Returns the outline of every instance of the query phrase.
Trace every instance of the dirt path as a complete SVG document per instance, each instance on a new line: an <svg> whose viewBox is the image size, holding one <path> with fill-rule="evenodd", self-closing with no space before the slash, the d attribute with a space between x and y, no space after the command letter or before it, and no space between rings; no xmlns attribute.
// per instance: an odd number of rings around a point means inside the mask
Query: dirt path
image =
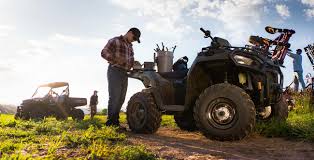
<svg viewBox="0 0 314 160"><path fill-rule="evenodd" d="M256 135L253 135L243 140L234 142L227 142L213 141L206 138L199 132L190 132L182 131L177 128L171 128L161 127L156 134L151 135L127 133L129 141L134 144L145 144L149 150L156 154L160 157L166 159L178 159L193 160L216 159L263 159L261 160L270 159L291 159L295 160L304 159L314 159L314 144L300 141L296 141L286 140L282 138L267 138Z"/></svg>

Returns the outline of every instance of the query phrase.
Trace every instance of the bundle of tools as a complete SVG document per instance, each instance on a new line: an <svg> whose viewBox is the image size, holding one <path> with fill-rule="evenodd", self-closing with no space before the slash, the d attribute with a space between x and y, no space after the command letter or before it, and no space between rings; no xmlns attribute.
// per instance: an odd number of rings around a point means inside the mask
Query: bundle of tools
<svg viewBox="0 0 314 160"><path fill-rule="evenodd" d="M165 52L165 51L174 53L174 52L176 48L176 46L172 47L172 51L167 48L169 47L165 47L163 41L162 44L162 48L160 48L158 44L156 44L157 48L153 50L156 52L156 53L161 51L164 52Z"/></svg>
<svg viewBox="0 0 314 160"><path fill-rule="evenodd" d="M157 43L157 48L153 50L155 51L154 56L154 62L157 63L158 72L170 72L172 71L173 59L173 54L176 48L176 46L172 47L172 50L169 50L169 48L164 46L164 44L162 41L162 47L161 49Z"/></svg>
<svg viewBox="0 0 314 160"><path fill-rule="evenodd" d="M291 45L289 42L290 39L293 34L295 34L295 31L290 29L283 29L275 28L268 26L264 28L267 32L271 34L280 33L280 35L276 38L273 40L257 36L250 36L249 42L253 44L255 48L258 48L264 52L266 56L270 57L273 61L278 62L278 64L282 65L284 62L285 57ZM270 47L273 47L271 46L275 46L275 49L271 52L269 52Z"/></svg>

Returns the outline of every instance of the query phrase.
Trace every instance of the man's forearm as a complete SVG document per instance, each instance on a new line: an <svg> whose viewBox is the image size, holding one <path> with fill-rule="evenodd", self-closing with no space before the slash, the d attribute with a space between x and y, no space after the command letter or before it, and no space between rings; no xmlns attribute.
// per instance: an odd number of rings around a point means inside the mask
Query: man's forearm
<svg viewBox="0 0 314 160"><path fill-rule="evenodd" d="M109 51L105 48L104 48L101 53L101 56L111 64L114 64L115 62L114 58L112 57L112 53L108 52Z"/></svg>
<svg viewBox="0 0 314 160"><path fill-rule="evenodd" d="M292 58L295 58L295 54L291 53L292 52L287 52L287 55Z"/></svg>

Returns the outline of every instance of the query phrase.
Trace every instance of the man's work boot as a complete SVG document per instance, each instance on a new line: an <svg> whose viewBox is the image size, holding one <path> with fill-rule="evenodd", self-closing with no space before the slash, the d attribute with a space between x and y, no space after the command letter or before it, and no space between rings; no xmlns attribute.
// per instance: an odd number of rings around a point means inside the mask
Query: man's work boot
<svg viewBox="0 0 314 160"><path fill-rule="evenodd" d="M120 126L119 121L114 122L110 120L106 120L108 121L104 124L107 126L112 126L116 127Z"/></svg>

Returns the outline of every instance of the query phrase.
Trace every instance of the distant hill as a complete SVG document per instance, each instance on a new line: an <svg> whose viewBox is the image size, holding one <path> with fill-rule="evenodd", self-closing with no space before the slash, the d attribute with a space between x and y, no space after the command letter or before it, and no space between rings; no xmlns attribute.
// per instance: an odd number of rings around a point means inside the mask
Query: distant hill
<svg viewBox="0 0 314 160"><path fill-rule="evenodd" d="M16 106L12 105L4 105L0 104L0 113L7 114L15 114L16 110Z"/></svg>

